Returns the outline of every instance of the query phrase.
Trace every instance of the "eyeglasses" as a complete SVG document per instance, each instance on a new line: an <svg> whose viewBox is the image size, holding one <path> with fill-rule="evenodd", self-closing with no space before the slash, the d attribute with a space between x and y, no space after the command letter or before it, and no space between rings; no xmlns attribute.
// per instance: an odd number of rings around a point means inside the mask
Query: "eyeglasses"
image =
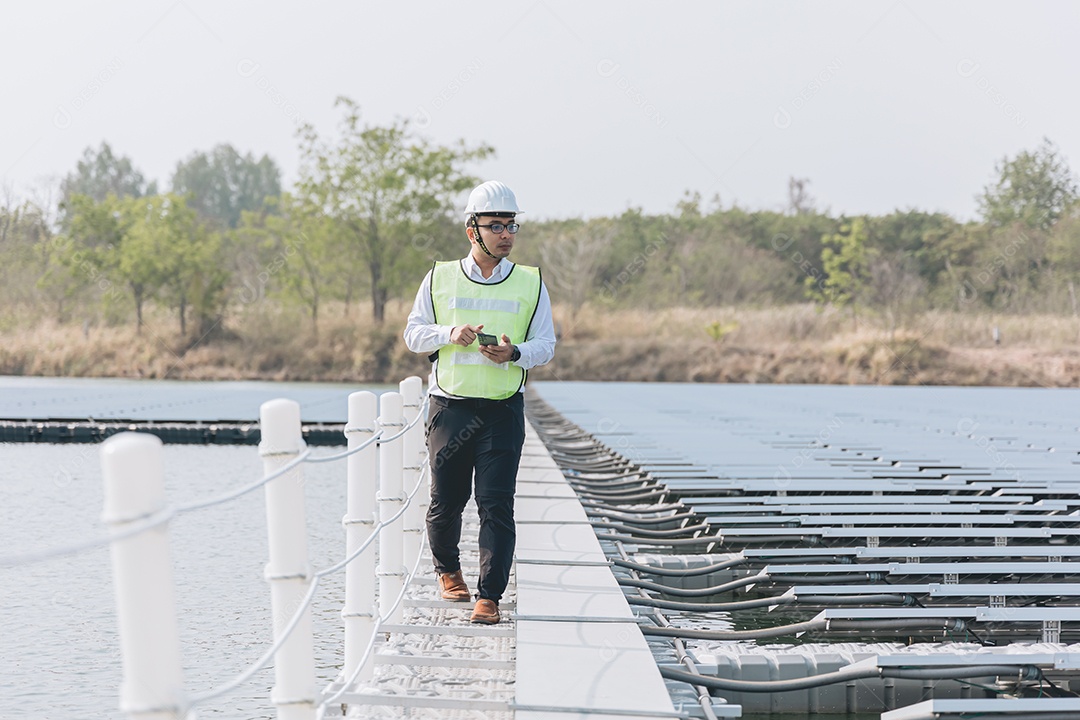
<svg viewBox="0 0 1080 720"><path fill-rule="evenodd" d="M494 223L483 225L477 223L477 227L489 228L494 234L501 234L505 230L512 234L516 234L521 226L517 222L507 224L499 223Z"/></svg>

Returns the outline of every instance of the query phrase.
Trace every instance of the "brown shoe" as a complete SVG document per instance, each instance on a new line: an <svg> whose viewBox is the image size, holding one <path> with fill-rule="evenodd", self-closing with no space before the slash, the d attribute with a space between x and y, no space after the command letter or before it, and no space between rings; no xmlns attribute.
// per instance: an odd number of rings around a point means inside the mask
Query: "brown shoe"
<svg viewBox="0 0 1080 720"><path fill-rule="evenodd" d="M470 592L465 582L461 570L448 573L438 573L438 583L441 596L443 599L456 602L467 602L470 598Z"/></svg>
<svg viewBox="0 0 1080 720"><path fill-rule="evenodd" d="M501 618L497 604L493 600L481 598L476 603L471 618L471 623L490 624L498 624Z"/></svg>

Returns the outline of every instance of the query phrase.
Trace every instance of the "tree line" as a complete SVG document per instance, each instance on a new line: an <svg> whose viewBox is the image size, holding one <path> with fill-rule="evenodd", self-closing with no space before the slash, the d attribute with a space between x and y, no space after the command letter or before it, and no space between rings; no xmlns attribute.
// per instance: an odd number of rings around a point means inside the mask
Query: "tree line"
<svg viewBox="0 0 1080 720"><path fill-rule="evenodd" d="M9 193L0 209L0 289L8 317L52 317L61 322L142 323L147 305L175 316L177 332L195 342L213 338L257 303L302 310L317 334L320 312L331 302L353 309L365 303L376 323L383 323L390 299L409 299L432 260L462 257L468 248L458 203L479 180L467 170L494 153L489 146L436 145L419 135L406 119L380 127L364 123L357 104L340 97L341 123L334 138L321 137L309 126L300 132L301 171L294 188L282 190L279 167L267 156L243 155L227 144L179 161L165 192L146 180L129 158L116 155L108 143L89 149L60 185L58 197L15 202ZM842 217L816 210L805 179L791 178L785 211L750 210L687 194L671 213L653 215L632 209L614 217L524 222L515 260L541 265L555 301L572 313L586 304L654 309L677 306L773 306L811 301L848 308L855 318L874 313L896 328L916 313L936 309L1080 315L1080 220L1077 182L1059 150L1047 139L1040 146L1000 160L978 197L981 219L963 223L948 215L911 209L875 216Z"/></svg>

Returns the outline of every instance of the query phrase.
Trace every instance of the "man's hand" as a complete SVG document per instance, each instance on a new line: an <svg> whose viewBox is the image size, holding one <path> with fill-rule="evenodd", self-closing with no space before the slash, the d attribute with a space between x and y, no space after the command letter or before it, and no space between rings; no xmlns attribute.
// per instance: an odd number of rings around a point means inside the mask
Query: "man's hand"
<svg viewBox="0 0 1080 720"><path fill-rule="evenodd" d="M482 324L477 326L469 325L456 326L452 329L450 339L452 344L456 344L466 347L476 340L477 334L483 329L484 325Z"/></svg>
<svg viewBox="0 0 1080 720"><path fill-rule="evenodd" d="M503 334L499 345L484 345L480 346L480 352L490 360L496 363L504 363L509 362L513 352L514 346L510 341L507 335Z"/></svg>

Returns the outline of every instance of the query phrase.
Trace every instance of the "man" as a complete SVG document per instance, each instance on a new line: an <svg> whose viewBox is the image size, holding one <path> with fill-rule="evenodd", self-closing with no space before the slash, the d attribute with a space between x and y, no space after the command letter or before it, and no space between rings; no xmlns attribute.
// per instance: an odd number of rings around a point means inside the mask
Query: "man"
<svg viewBox="0 0 1080 720"><path fill-rule="evenodd" d="M514 193L502 182L488 181L472 190L465 209L466 233L472 248L468 256L459 261L435 263L420 285L403 337L412 352L429 353L433 363L429 384L431 394L427 428L432 492L427 518L428 537L442 598L454 601L469 601L470 593L461 571L459 552L462 512L472 492L472 481L475 472L475 497L480 518L478 598L470 621L492 625L500 621L498 605L508 581L516 539L513 510L516 476L525 435L522 390L528 369L548 363L554 355L555 339L550 300L538 269L508 261L519 226L514 219L520 213Z"/></svg>

